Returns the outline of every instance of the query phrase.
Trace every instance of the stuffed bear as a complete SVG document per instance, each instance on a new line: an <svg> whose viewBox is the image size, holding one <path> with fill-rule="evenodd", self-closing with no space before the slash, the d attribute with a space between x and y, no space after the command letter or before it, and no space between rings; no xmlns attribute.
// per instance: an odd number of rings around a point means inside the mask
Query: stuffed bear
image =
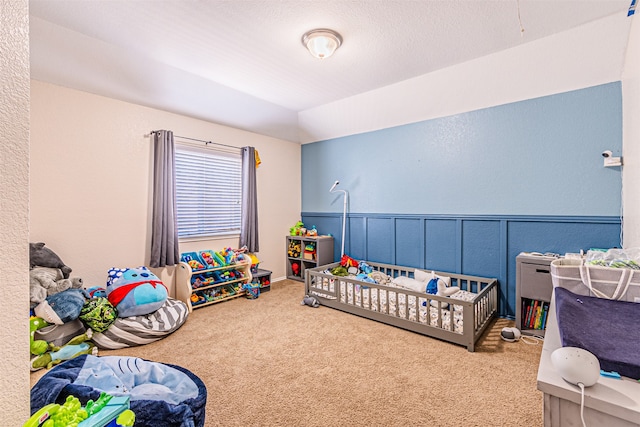
<svg viewBox="0 0 640 427"><path fill-rule="evenodd" d="M30 300L32 304L38 304L45 300L49 296L53 295L72 288L78 289L82 287L83 283L82 279L78 277L64 278L64 274L62 270L57 268L41 267L34 267L30 272Z"/></svg>
<svg viewBox="0 0 640 427"><path fill-rule="evenodd" d="M44 267L59 268L63 274L63 278L69 278L72 269L66 265L64 263L57 254L56 254L50 249L45 247L45 243L41 242L36 243L29 243L30 255L30 267L32 268L36 266Z"/></svg>

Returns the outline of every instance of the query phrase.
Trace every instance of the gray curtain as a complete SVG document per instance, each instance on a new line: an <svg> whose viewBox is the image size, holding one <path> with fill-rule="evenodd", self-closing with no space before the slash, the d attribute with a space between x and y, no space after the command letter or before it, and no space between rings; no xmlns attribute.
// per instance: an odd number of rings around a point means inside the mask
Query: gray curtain
<svg viewBox="0 0 640 427"><path fill-rule="evenodd" d="M242 209L241 220L240 247L246 246L249 252L259 252L258 226L257 201L256 170L255 147L242 147Z"/></svg>
<svg viewBox="0 0 640 427"><path fill-rule="evenodd" d="M153 192L153 208L150 267L163 267L169 265L176 265L179 261L179 243L177 231L176 216L175 164L175 156L173 132L164 130L152 132L154 147L154 169Z"/></svg>

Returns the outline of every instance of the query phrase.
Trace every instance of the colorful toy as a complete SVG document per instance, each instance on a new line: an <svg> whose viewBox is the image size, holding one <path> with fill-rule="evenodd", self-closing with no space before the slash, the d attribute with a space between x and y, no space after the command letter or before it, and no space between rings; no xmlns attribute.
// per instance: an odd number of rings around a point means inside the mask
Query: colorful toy
<svg viewBox="0 0 640 427"><path fill-rule="evenodd" d="M187 253L183 253L181 256L181 261L187 263L194 271L199 270L203 270L207 268L200 260L199 255L195 252L191 252Z"/></svg>
<svg viewBox="0 0 640 427"><path fill-rule="evenodd" d="M341 265L336 267L335 267L332 269L330 271L332 275L344 277L344 276L348 276L349 274L346 267L345 267Z"/></svg>
<svg viewBox="0 0 640 427"><path fill-rule="evenodd" d="M93 427L97 426L120 427L132 427L135 422L135 414L129 408L129 396L114 396L101 392L99 398L95 402L90 399L83 408L79 399L72 395L68 395L63 405L55 404L49 404L38 410L22 427Z"/></svg>
<svg viewBox="0 0 640 427"><path fill-rule="evenodd" d="M314 260L316 256L316 243L314 242L309 242L309 243L305 245L304 254L303 253L303 258L307 260Z"/></svg>
<svg viewBox="0 0 640 427"><path fill-rule="evenodd" d="M34 338L36 330L41 329L50 325L40 317L31 316L30 321L30 350L31 354L36 355L40 355L45 353L49 349L49 345L46 341L42 340L35 340Z"/></svg>
<svg viewBox="0 0 640 427"><path fill-rule="evenodd" d="M192 305L197 305L202 303L205 302L205 298L201 295L194 293L190 297Z"/></svg>
<svg viewBox="0 0 640 427"><path fill-rule="evenodd" d="M362 261L363 262L360 262L358 267L363 273L368 275L372 273L373 272L373 268L368 264L366 262Z"/></svg>
<svg viewBox="0 0 640 427"><path fill-rule="evenodd" d="M145 266L135 268L112 268L108 271L107 290L107 297L109 301L117 310L119 317L139 316L152 313L159 309L165 302L168 296L168 290L161 280Z"/></svg>
<svg viewBox="0 0 640 427"><path fill-rule="evenodd" d="M107 295L106 293L106 289L103 287L98 286L94 286L86 289L88 293L90 298L99 298L104 297L105 299Z"/></svg>
<svg viewBox="0 0 640 427"><path fill-rule="evenodd" d="M294 275L296 276L300 276L300 270L301 268L299 263L295 262L294 261L291 265L291 269Z"/></svg>
<svg viewBox="0 0 640 427"><path fill-rule="evenodd" d="M288 256L292 258L299 258L301 253L301 242L292 240L289 243L288 252Z"/></svg>
<svg viewBox="0 0 640 427"><path fill-rule="evenodd" d="M218 254L222 260L223 260L222 265L227 265L234 264L237 258L237 255L235 251L229 247L218 252Z"/></svg>
<svg viewBox="0 0 640 427"><path fill-rule="evenodd" d="M353 267L358 268L359 262L354 259L350 257L347 255L343 255L340 262L341 265L346 268Z"/></svg>
<svg viewBox="0 0 640 427"><path fill-rule="evenodd" d="M67 344L60 347L53 346L50 351L32 358L30 364L32 372L44 368L48 369L66 360L72 359L83 354L88 354L97 355L98 350L92 342L88 342L91 338L93 334L90 328L84 333L70 340Z"/></svg>
<svg viewBox="0 0 640 427"><path fill-rule="evenodd" d="M80 320L95 332L104 332L114 323L118 316L116 309L105 296L99 298L94 298L86 302L81 311L79 317Z"/></svg>
<svg viewBox="0 0 640 427"><path fill-rule="evenodd" d="M306 236L311 237L317 237L318 233L315 225L313 225L311 229L306 231Z"/></svg>
<svg viewBox="0 0 640 427"><path fill-rule="evenodd" d="M220 265L216 263L216 262L211 251L205 250L207 251L202 251L199 253L200 257L204 263L205 263L208 268L214 268Z"/></svg>
<svg viewBox="0 0 640 427"><path fill-rule="evenodd" d="M304 225L302 221L298 221L294 226L290 228L290 235L292 236L296 236L303 235L300 231L304 229Z"/></svg>
<svg viewBox="0 0 640 427"><path fill-rule="evenodd" d="M260 293L260 285L258 284L248 283L242 285L242 288L245 292L246 297L249 299L256 299L259 297Z"/></svg>

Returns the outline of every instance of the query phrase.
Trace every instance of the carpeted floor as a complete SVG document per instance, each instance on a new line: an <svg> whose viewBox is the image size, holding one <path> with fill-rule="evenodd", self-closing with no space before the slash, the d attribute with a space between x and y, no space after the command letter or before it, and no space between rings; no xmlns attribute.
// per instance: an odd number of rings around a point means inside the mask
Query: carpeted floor
<svg viewBox="0 0 640 427"><path fill-rule="evenodd" d="M302 283L288 280L274 283L270 292L263 293L257 300L237 299L195 310L180 330L160 341L146 346L110 351L100 351L100 355L126 355L179 365L189 369L204 381L208 390L206 426L542 426L542 394L536 390L536 375L542 345L528 345L522 342L508 343L500 339L500 329L513 323L504 319L497 319L479 342L476 353L469 353L466 348L423 336L325 307L314 308L300 305L305 290ZM32 386L45 372L39 371L31 374Z"/></svg>

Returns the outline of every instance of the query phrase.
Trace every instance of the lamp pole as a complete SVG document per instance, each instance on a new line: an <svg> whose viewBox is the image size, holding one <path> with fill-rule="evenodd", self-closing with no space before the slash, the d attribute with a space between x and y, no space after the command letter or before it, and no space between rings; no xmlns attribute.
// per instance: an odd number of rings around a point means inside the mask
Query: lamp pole
<svg viewBox="0 0 640 427"><path fill-rule="evenodd" d="M344 255L345 240L346 218L348 192L345 190L335 190L335 187L340 183L337 179L330 189L330 193L339 192L343 192L343 217L342 221L341 252L341 259Z"/></svg>

